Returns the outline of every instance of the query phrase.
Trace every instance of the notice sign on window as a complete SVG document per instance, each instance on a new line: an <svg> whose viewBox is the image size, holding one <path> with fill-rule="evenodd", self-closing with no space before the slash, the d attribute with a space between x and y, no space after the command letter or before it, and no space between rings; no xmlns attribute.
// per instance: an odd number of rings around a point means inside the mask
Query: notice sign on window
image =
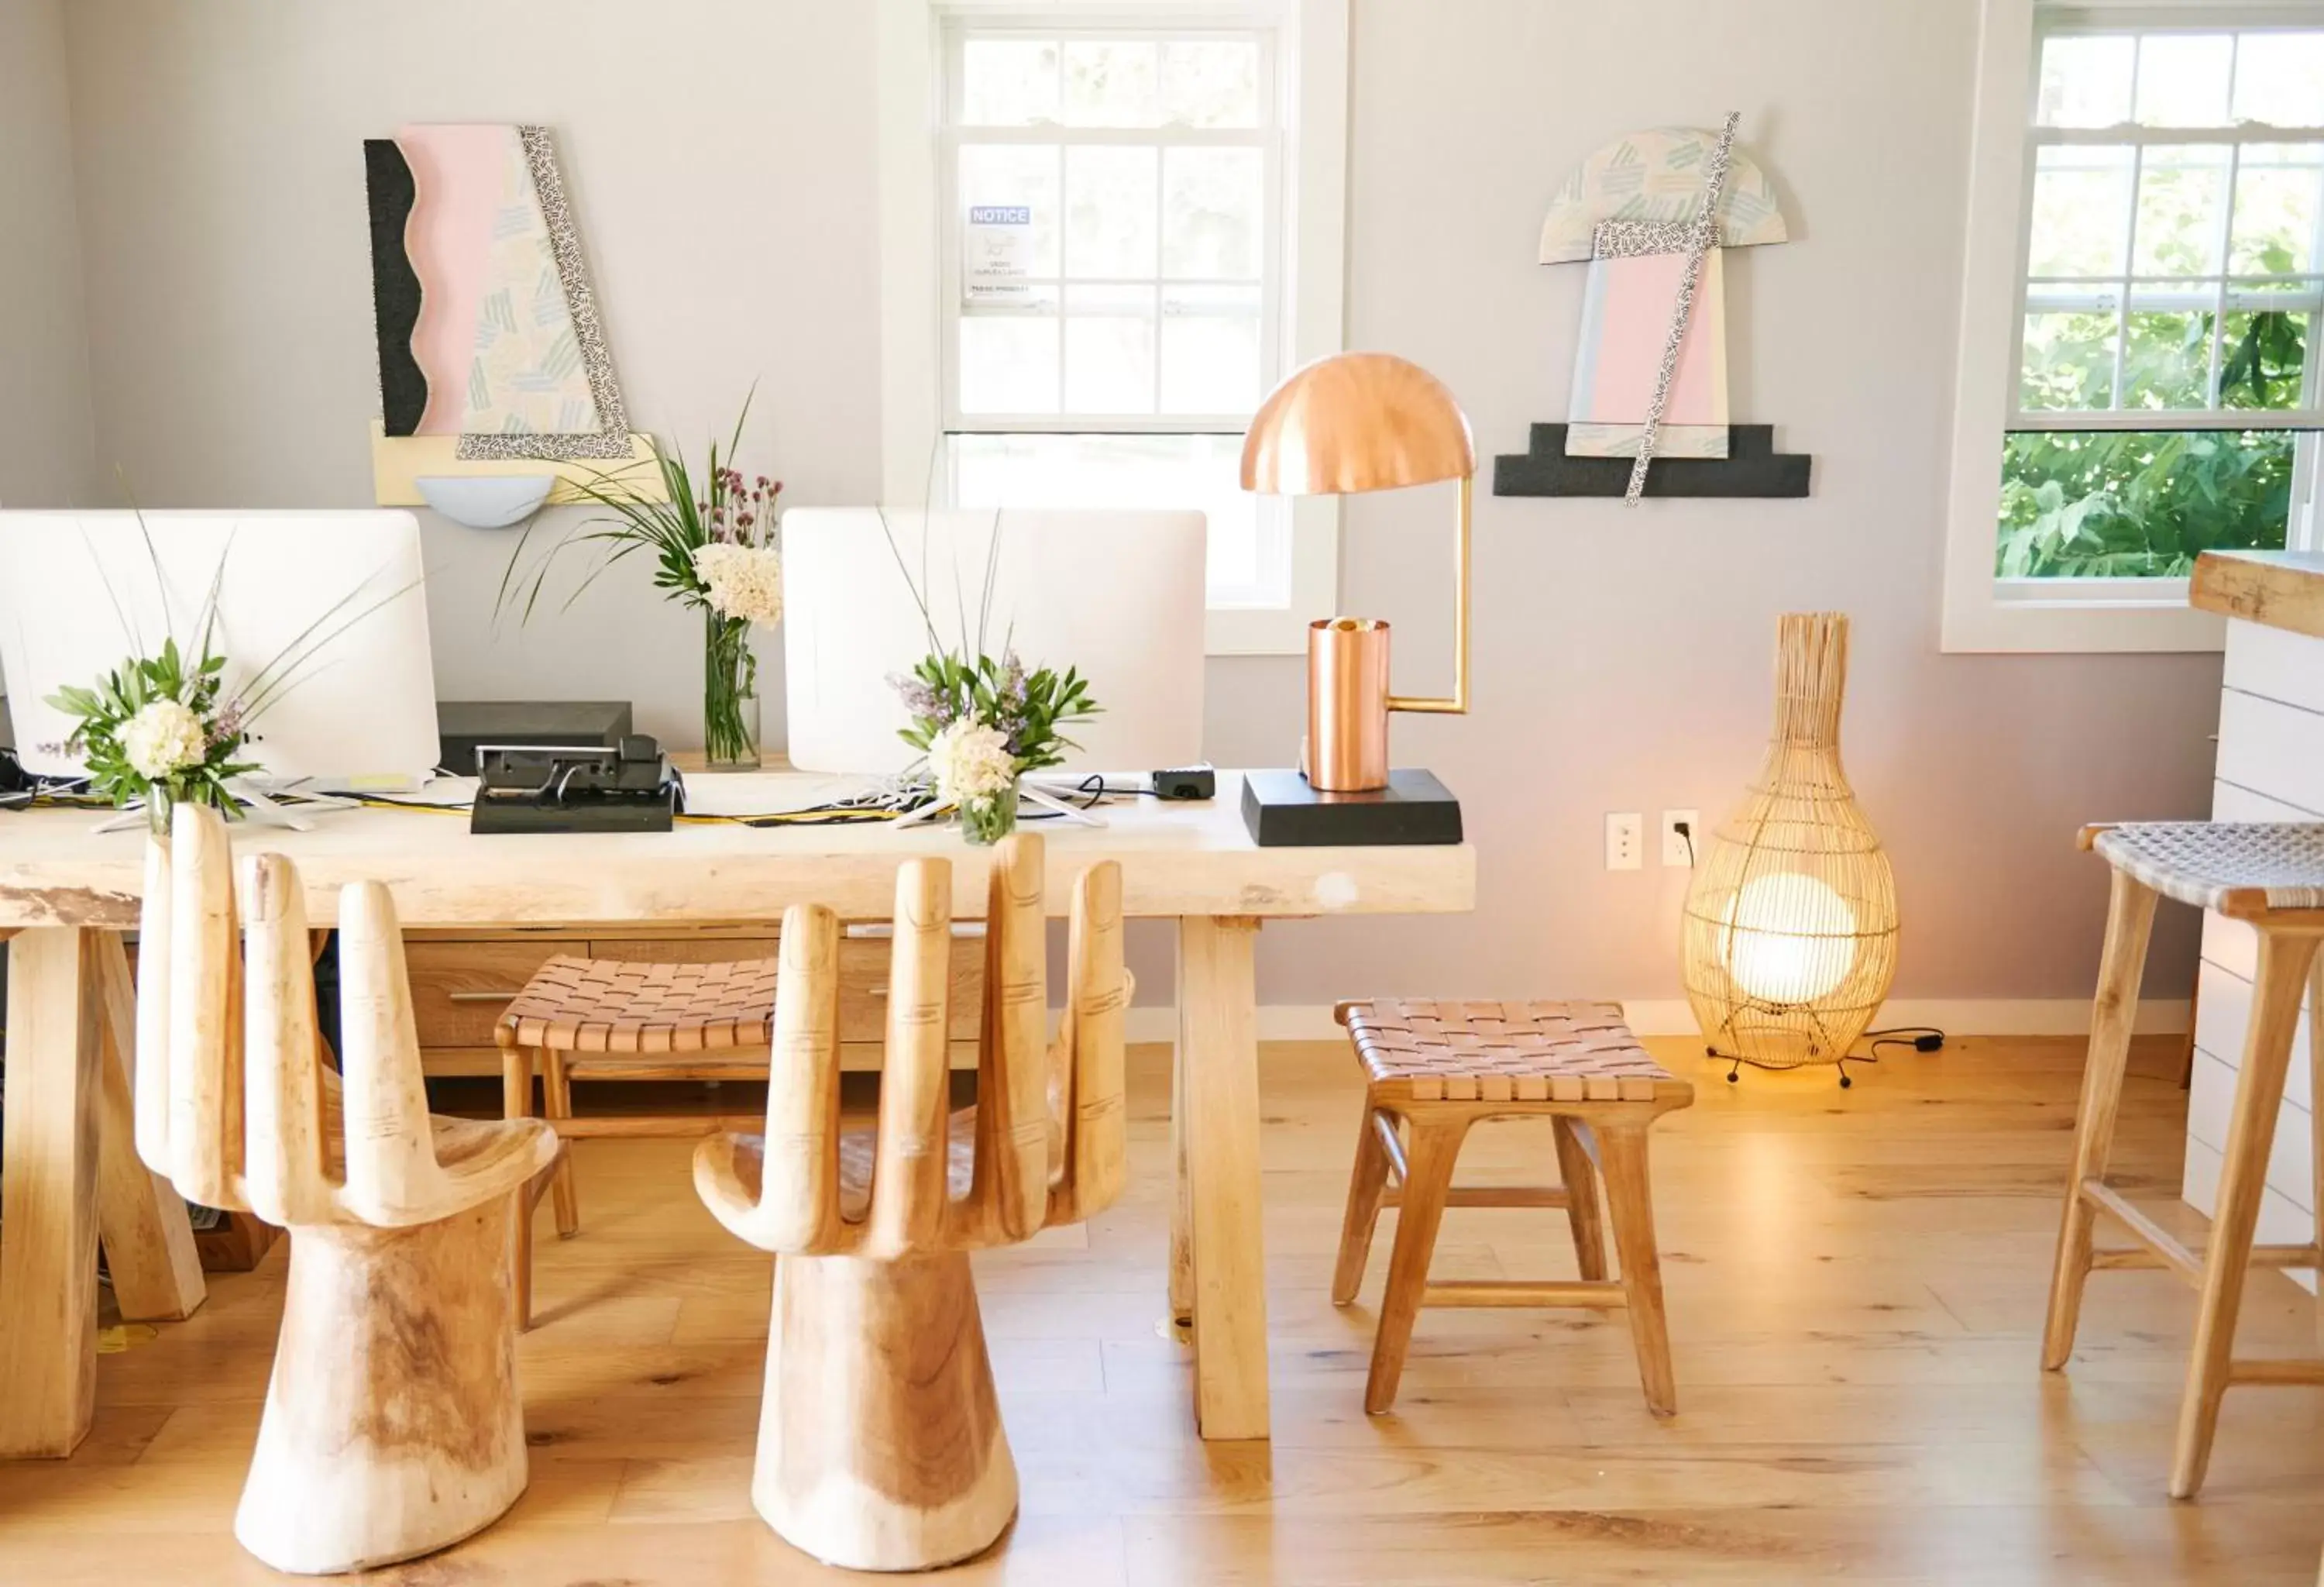
<svg viewBox="0 0 2324 1587"><path fill-rule="evenodd" d="M1028 206L973 206L968 209L963 254L966 300L972 302L1000 303L1025 301L1030 294L1027 282L1031 264L1032 211Z"/></svg>

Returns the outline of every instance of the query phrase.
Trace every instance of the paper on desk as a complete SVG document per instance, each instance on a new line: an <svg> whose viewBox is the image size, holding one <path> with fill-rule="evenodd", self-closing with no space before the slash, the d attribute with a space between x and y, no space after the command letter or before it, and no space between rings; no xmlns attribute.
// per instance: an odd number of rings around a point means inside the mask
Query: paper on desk
<svg viewBox="0 0 2324 1587"><path fill-rule="evenodd" d="M863 775L798 772L743 774L692 772L686 775L687 813L698 816L759 817L800 812L844 801L853 801L878 791L884 785L881 779Z"/></svg>

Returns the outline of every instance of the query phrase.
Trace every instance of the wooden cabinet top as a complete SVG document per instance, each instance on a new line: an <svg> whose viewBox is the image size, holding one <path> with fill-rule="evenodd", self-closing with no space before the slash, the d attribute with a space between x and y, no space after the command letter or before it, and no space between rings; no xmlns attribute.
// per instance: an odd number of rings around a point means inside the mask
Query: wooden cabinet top
<svg viewBox="0 0 2324 1587"><path fill-rule="evenodd" d="M2292 551L2213 551L2200 556L2190 582L2190 603L2197 608L2313 637L2324 638L2324 553Z"/></svg>

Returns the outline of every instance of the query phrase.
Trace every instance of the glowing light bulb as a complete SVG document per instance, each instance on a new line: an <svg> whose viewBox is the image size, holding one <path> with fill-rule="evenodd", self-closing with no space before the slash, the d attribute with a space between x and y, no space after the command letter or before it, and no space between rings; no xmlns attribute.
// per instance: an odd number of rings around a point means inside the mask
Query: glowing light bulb
<svg viewBox="0 0 2324 1587"><path fill-rule="evenodd" d="M1781 1007L1808 1003L1832 992L1852 970L1858 952L1856 915L1847 900L1818 878L1793 872L1781 872L1757 878L1745 884L1723 911L1721 949L1734 980L1755 999Z"/></svg>

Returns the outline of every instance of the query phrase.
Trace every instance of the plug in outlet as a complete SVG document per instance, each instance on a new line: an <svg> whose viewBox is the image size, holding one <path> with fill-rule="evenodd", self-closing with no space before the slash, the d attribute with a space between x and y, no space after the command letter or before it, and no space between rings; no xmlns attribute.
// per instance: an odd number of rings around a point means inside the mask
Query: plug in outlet
<svg viewBox="0 0 2324 1587"><path fill-rule="evenodd" d="M1643 813L1609 813L1605 826L1605 865L1610 871L1641 869L1643 862Z"/></svg>
<svg viewBox="0 0 2324 1587"><path fill-rule="evenodd" d="M1703 835L1699 812L1690 809L1665 810L1661 813L1661 864L1666 867L1692 868L1703 840Z"/></svg>

